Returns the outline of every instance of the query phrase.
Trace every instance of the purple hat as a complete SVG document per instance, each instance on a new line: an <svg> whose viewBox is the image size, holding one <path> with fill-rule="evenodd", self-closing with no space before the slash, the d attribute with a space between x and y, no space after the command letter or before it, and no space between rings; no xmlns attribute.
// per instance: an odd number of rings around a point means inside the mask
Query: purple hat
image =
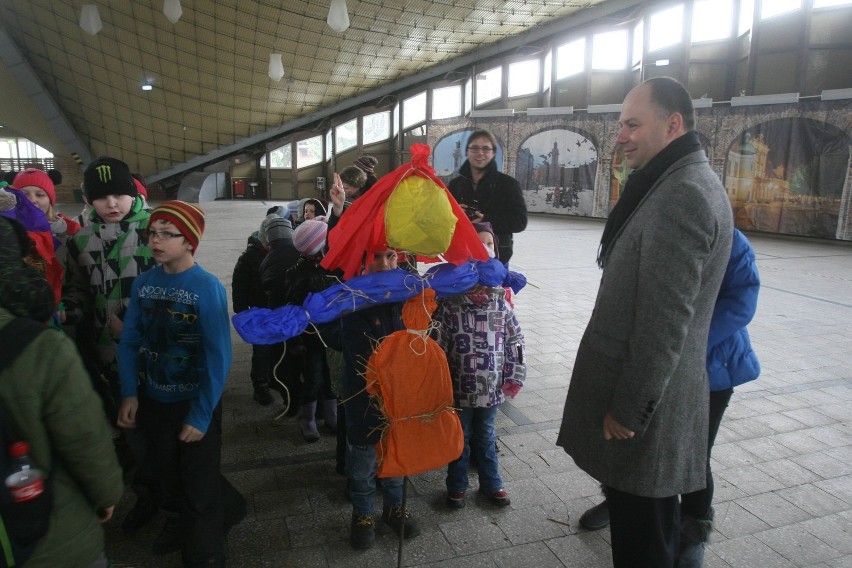
<svg viewBox="0 0 852 568"><path fill-rule="evenodd" d="M306 256L313 256L318 254L325 245L328 227L324 220L314 219L309 219L300 224L293 233L293 244L297 250Z"/></svg>
<svg viewBox="0 0 852 568"><path fill-rule="evenodd" d="M494 246L495 258L499 258L499 250L498 252L499 243L498 238L494 232L493 228L490 222L476 222L472 224L477 233L482 232L487 232L491 234L493 238L494 242Z"/></svg>

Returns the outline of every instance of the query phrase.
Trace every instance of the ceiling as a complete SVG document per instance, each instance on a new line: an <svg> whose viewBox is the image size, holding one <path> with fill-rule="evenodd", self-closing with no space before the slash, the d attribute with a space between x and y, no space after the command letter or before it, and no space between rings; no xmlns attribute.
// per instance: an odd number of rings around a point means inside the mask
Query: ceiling
<svg viewBox="0 0 852 568"><path fill-rule="evenodd" d="M83 163L102 154L117 156L153 180L175 175L315 122L329 115L376 102L379 97L471 65L498 53L521 48L554 33L640 3L627 0L567 1L541 0L347 0L350 28L341 34L331 30L326 22L330 0L181 0L182 16L174 25L163 14L163 0L0 0L0 126L0 136L24 136L57 154L77 153ZM81 8L85 2L97 3L104 28L93 37L79 27ZM282 53L286 76L278 83L267 76L269 54ZM140 85L150 79L154 90L143 93Z"/></svg>

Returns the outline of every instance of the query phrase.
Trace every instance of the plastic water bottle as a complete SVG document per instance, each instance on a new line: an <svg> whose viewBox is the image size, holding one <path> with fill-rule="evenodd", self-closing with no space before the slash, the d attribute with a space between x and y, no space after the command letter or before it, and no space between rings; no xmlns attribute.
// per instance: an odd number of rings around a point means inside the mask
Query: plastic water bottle
<svg viewBox="0 0 852 568"><path fill-rule="evenodd" d="M15 442L9 446L9 453L12 463L5 481L5 485L9 490L13 502L18 503L29 501L41 495L44 490L44 473L34 466L29 456L29 445L25 442Z"/></svg>

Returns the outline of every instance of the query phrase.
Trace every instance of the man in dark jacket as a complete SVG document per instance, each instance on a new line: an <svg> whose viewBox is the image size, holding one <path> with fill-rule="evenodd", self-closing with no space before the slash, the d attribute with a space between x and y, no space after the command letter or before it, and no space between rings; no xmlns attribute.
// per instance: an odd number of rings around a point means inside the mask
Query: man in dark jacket
<svg viewBox="0 0 852 568"><path fill-rule="evenodd" d="M450 181L448 188L453 196L467 213L472 222L490 222L498 241L499 259L507 266L513 254L513 233L523 232L527 224L527 208L518 182L510 176L498 171L495 161L497 146L496 139L491 132L484 130L476 130L469 136L467 144L467 159L461 167L458 176Z"/></svg>

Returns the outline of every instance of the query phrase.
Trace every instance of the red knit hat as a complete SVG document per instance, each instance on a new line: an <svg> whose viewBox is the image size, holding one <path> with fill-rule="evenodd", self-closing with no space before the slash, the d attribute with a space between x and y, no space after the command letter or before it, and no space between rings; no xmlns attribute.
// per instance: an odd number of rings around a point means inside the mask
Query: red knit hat
<svg viewBox="0 0 852 568"><path fill-rule="evenodd" d="M133 181L137 189L137 193L147 199L148 195L147 190L144 184L140 180L133 176Z"/></svg>
<svg viewBox="0 0 852 568"><path fill-rule="evenodd" d="M172 200L164 202L152 211L149 221L149 228L157 219L174 224L192 247L192 254L195 254L205 226L205 216L203 210L197 205L177 200Z"/></svg>
<svg viewBox="0 0 852 568"><path fill-rule="evenodd" d="M54 205L56 201L55 185L46 172L35 168L29 168L18 173L15 177L12 186L16 189L20 189L31 186L40 188L47 194L51 205Z"/></svg>

